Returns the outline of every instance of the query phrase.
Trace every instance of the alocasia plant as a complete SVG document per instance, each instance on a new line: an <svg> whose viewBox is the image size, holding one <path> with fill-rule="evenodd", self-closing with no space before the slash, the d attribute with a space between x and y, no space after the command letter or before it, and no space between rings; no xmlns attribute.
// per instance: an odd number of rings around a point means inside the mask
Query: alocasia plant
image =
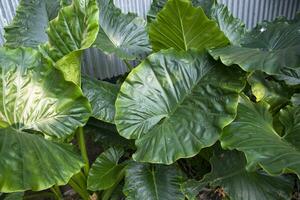
<svg viewBox="0 0 300 200"><path fill-rule="evenodd" d="M154 0L147 21L131 13L124 13L114 5L113 0L21 0L15 18L5 30L6 42L0 51L0 199L29 199L37 197L41 199L86 199L171 200L198 199L204 195L234 200L262 199L267 200L291 199L295 184L299 185L300 167L300 101L299 16L292 20L279 18L272 22L263 22L252 30L247 30L241 20L234 18L226 6L207 0ZM91 46L106 54L113 54L125 62L129 71L113 80L97 80L82 73L81 53ZM132 66L128 60L136 61L137 66ZM67 184L72 187L59 187Z"/></svg>

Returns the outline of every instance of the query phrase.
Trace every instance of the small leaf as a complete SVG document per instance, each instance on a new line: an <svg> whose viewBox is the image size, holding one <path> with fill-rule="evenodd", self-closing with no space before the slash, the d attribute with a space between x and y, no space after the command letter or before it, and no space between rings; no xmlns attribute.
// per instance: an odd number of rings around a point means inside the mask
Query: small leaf
<svg viewBox="0 0 300 200"><path fill-rule="evenodd" d="M100 12L99 19L100 27L98 35L94 45L95 46L104 52L109 54L113 53L122 59L133 60L137 58L146 54L150 53L151 50L148 37L146 30L146 22L141 18L131 13L127 14L123 14L120 9L115 7L112 0L98 0L100 7Z"/></svg>
<svg viewBox="0 0 300 200"><path fill-rule="evenodd" d="M293 182L286 177L280 176L272 176L268 175L261 170L252 172L248 172L245 168L246 164L246 159L243 153L235 151L218 151L211 159L212 171L203 178L200 182L194 181L188 181L183 187L189 197L194 197L204 188L207 183L214 188L221 187L224 191L231 199L244 200L256 199L263 200L285 200L291 198L291 194L293 190Z"/></svg>
<svg viewBox="0 0 300 200"><path fill-rule="evenodd" d="M272 115L269 111L269 106L266 102L252 103L247 97L242 96L239 103L237 116L234 122L233 122L224 129L221 139L221 143L224 148L235 149L242 151L246 154L247 162L247 168L252 169L259 165L268 173L277 175L283 173L288 173L292 172L300 176L300 163L298 162L300 158L299 141L299 135L297 131L300 123L299 119L300 107L294 108L290 107L282 111L281 121L285 127L285 135L282 137L275 131L272 125L273 121Z"/></svg>
<svg viewBox="0 0 300 200"><path fill-rule="evenodd" d="M115 121L120 135L128 139L136 139L137 152L132 156L135 161L170 164L181 158L191 157L197 154L202 148L210 146L216 142L223 127L229 124L235 117L238 98L238 94L244 86L244 73L237 68L229 68L214 62L205 54L200 55L194 52L178 52L172 49L153 54L150 56L130 73L121 87L119 94L116 101L116 114Z"/></svg>
<svg viewBox="0 0 300 200"><path fill-rule="evenodd" d="M119 178L124 167L124 164L118 164L119 160L125 152L121 149L115 148L110 148L101 154L96 160L92 166L89 173L88 178L87 185L88 183L88 189L94 191L98 191L107 189L111 187L116 183Z"/></svg>
<svg viewBox="0 0 300 200"><path fill-rule="evenodd" d="M150 40L154 50L158 51L162 49L167 49L172 47L178 50L184 50L186 51L193 48L199 51L203 51L205 49L209 49L217 47L226 46L229 42L225 36L222 31L220 31L216 22L207 18L203 11L200 7L196 8L192 6L191 2L188 0L169 0L166 4L163 10L158 13L157 18L154 22L150 24L149 29L149 34Z"/></svg>
<svg viewBox="0 0 300 200"><path fill-rule="evenodd" d="M80 59L81 51L85 49L90 47L94 42L97 36L99 28L98 19L99 14L99 10L97 5L96 0L74 0L70 6L63 7L59 12L58 16L49 23L49 27L47 30L49 42L42 46L41 50L44 55L51 60L56 63L56 67L62 71L66 79L80 85Z"/></svg>
<svg viewBox="0 0 300 200"><path fill-rule="evenodd" d="M11 24L5 27L5 34L4 36L6 40L5 46L16 48L20 46L23 46L37 48L39 44L46 42L48 39L46 32L46 28L49 21L56 17L58 12L60 8L60 0L53 0L49 1L45 0L40 0L36 1L30 0L21 0L17 9L16 14Z"/></svg>
<svg viewBox="0 0 300 200"><path fill-rule="evenodd" d="M119 86L112 84L108 82L97 80L87 76L83 76L82 79L82 86L83 94L86 96L90 103L92 107L92 115L93 117L106 122L110 123L114 123L115 109L115 103L119 90Z"/></svg>
<svg viewBox="0 0 300 200"><path fill-rule="evenodd" d="M291 99L292 104L296 106L300 106L300 94L298 93L296 94L294 94Z"/></svg>
<svg viewBox="0 0 300 200"><path fill-rule="evenodd" d="M125 185L123 191L127 198L125 199L129 199L136 200L134 199L153 200L184 200L184 196L180 189L181 184L183 181L183 177L181 172L175 166L153 165L133 162L128 165L126 170Z"/></svg>

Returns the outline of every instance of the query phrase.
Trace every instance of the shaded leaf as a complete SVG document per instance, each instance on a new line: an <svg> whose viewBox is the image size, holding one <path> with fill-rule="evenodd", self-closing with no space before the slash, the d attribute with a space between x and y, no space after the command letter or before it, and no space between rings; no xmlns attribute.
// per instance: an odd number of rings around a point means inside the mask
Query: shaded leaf
<svg viewBox="0 0 300 200"><path fill-rule="evenodd" d="M119 91L119 86L112 84L108 82L97 80L87 76L83 76L82 79L82 88L84 96L86 96L90 103L92 107L92 116L100 120L110 123L114 123L115 109L115 103L117 95Z"/></svg>
<svg viewBox="0 0 300 200"><path fill-rule="evenodd" d="M5 34L4 36L6 40L5 46L16 48L20 46L32 47L36 47L40 44L46 42L48 39L46 32L46 29L49 21L56 17L58 12L60 8L60 0L50 0L52 1L42 0L37 1L29 0L21 0L16 12L16 14L12 22L9 26L5 27Z"/></svg>
<svg viewBox="0 0 300 200"><path fill-rule="evenodd" d="M208 183L212 187L221 187L224 191L231 199L246 200L252 199L267 200L285 200L291 198L291 194L293 190L293 182L287 178L282 176L272 176L268 175L261 170L253 172L246 171L246 159L243 153L235 151L221 151L216 153L211 159L212 171L203 178L198 184L202 185L204 182Z"/></svg>
<svg viewBox="0 0 300 200"><path fill-rule="evenodd" d="M166 4L163 10L157 15L157 19L149 25L149 34L150 40L154 50L158 51L161 49L167 49L172 47L178 50L187 50L193 48L197 49L199 51L203 50L227 45L229 42L225 36L222 31L220 31L216 22L207 18L203 11L200 7L196 8L192 6L191 2L188 0L169 0Z"/></svg>
<svg viewBox="0 0 300 200"><path fill-rule="evenodd" d="M181 191L180 186L183 181L183 177L180 171L174 166L154 165L132 162L127 166L125 180L125 185L123 191L127 198L125 199L129 199L136 200L134 199L153 200L183 200L184 196Z"/></svg>
<svg viewBox="0 0 300 200"><path fill-rule="evenodd" d="M271 114L269 111L269 106L266 102L255 103L251 102L247 97L242 96L239 101L237 117L231 124L224 129L221 139L221 143L224 148L235 149L242 151L246 154L247 162L247 169L253 169L259 165L270 174L279 174L283 172L293 172L300 176L300 164L299 160L300 156L299 144L297 139L300 131L297 132L299 125L299 119L300 107L294 108L287 108L287 111L281 111L283 115L280 120L286 128L285 135L282 137L275 131L272 125L273 119ZM289 115L283 114L288 111ZM289 123L286 121L292 121Z"/></svg>
<svg viewBox="0 0 300 200"><path fill-rule="evenodd" d="M220 58L222 62L226 65L238 64L243 70L250 72L257 70L260 70L267 73L267 74L279 76L283 80L292 85L300 83L299 75L300 53L300 35L298 30L300 27L300 22L296 23L292 23L283 19L278 19L273 22L264 22L260 24L251 31L246 33L241 41L240 46L232 46L216 49L210 51L213 56L216 59Z"/></svg>
<svg viewBox="0 0 300 200"><path fill-rule="evenodd" d="M146 30L146 22L141 18L131 13L127 14L123 14L120 9L115 7L112 0L98 0L100 8L100 12L99 19L100 27L98 35L94 45L98 48L104 52L109 54L113 53L122 59L133 60L145 54L149 54L151 50L148 37Z"/></svg>
<svg viewBox="0 0 300 200"><path fill-rule="evenodd" d="M71 5L65 7L60 10L58 16L49 23L49 27L47 30L49 42L42 46L41 50L44 55L56 63L56 67L61 70L64 74L66 80L72 81L77 84L80 84L80 59L81 51L85 49L90 47L94 42L97 36L99 28L98 19L99 14L99 10L97 5L96 0L74 0Z"/></svg>
<svg viewBox="0 0 300 200"><path fill-rule="evenodd" d="M192 157L205 147L210 146L216 142L223 127L229 124L235 116L238 98L238 94L244 86L244 74L237 68L229 68L213 62L204 54L200 55L194 52L187 53L183 52L177 52L172 49L159 52L151 55L128 75L120 90L116 103L116 115L115 120L119 133L124 137L130 139L136 139L137 152L132 157L138 161L170 164L180 158Z"/></svg>
<svg viewBox="0 0 300 200"><path fill-rule="evenodd" d="M124 167L124 164L118 164L119 160L125 152L121 149L111 147L100 155L96 160L92 166L90 170L87 183L88 185L88 189L94 191L98 191L107 189L111 187L116 183L119 178Z"/></svg>

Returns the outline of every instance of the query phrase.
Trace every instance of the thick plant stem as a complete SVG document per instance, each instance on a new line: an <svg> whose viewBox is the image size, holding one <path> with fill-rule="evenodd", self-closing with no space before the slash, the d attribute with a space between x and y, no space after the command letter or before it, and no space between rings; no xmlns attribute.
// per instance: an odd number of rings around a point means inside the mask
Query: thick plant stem
<svg viewBox="0 0 300 200"><path fill-rule="evenodd" d="M73 190L79 194L83 200L90 200L90 197L88 196L90 196L87 190L85 189L87 188L82 188L79 184L74 181L73 178L69 181L68 185L69 184L73 189Z"/></svg>
<svg viewBox="0 0 300 200"><path fill-rule="evenodd" d="M132 66L131 65L127 60L123 60L130 72L134 67Z"/></svg>
<svg viewBox="0 0 300 200"><path fill-rule="evenodd" d="M123 168L121 172L120 172L117 180L115 184L110 188L106 190L102 193L102 197L101 200L109 200L111 196L111 195L116 188L124 177L125 173L125 168Z"/></svg>
<svg viewBox="0 0 300 200"><path fill-rule="evenodd" d="M87 178L88 175L90 166L89 165L89 161L87 153L85 141L83 129L82 127L79 127L76 134L77 138L77 140L81 153L81 155L85 163L84 169L84 173Z"/></svg>
<svg viewBox="0 0 300 200"><path fill-rule="evenodd" d="M62 195L59 187L55 185L56 186L54 186L51 188L50 189L54 194L57 200L63 200L63 195Z"/></svg>

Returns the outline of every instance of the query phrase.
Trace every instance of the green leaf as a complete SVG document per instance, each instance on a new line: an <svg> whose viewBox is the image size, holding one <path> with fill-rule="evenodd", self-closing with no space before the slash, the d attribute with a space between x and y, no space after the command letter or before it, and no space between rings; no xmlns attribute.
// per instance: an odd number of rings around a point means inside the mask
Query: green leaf
<svg viewBox="0 0 300 200"><path fill-rule="evenodd" d="M299 67L300 61L300 35L298 30L300 27L300 22L294 23L282 19L278 19L273 22L263 22L251 31L246 33L239 46L232 46L216 49L210 51L213 56L216 59L220 58L222 62L226 65L238 64L242 69L248 72L259 70L271 75L283 75L282 79L285 80L289 84L300 84L300 71Z"/></svg>
<svg viewBox="0 0 300 200"><path fill-rule="evenodd" d="M24 192L18 192L14 193L8 193L6 194L0 193L0 199L5 200L23 200Z"/></svg>
<svg viewBox="0 0 300 200"><path fill-rule="evenodd" d="M224 46L228 44L229 42L222 31L219 30L218 26L215 21L208 19L201 8L194 8L189 0L169 0L166 4L163 10L158 13L157 18L154 22L150 24L149 29L149 34L150 40L155 51L159 51L161 49L167 49L172 47L178 50L186 50L194 48L200 51L207 49Z"/></svg>
<svg viewBox="0 0 300 200"><path fill-rule="evenodd" d="M234 17L233 16L225 5L221 4L214 4L214 5L211 10L211 15L213 20L214 19L218 24L220 29L230 41L232 45L239 45L242 37L243 37L246 32L245 24L239 19Z"/></svg>
<svg viewBox="0 0 300 200"><path fill-rule="evenodd" d="M21 0L16 12L16 16L14 18L12 22L9 26L5 27L5 34L4 36L6 40L5 46L16 48L20 46L32 47L36 48L40 44L46 42L48 39L46 32L46 28L48 24L48 22L57 16L58 11L60 7L60 0L50 0L52 1L42 0L37 1L29 0Z"/></svg>
<svg viewBox="0 0 300 200"><path fill-rule="evenodd" d="M223 127L229 124L235 117L238 98L238 94L244 86L244 73L237 68L229 68L214 62L205 54L200 55L194 52L178 52L172 49L153 54L149 57L130 73L121 87L120 92L116 101L116 111L115 122L121 136L130 139L136 139L137 152L133 156L133 160L146 162L170 164L180 158L184 158L191 157L197 154L202 148L210 146L216 142Z"/></svg>
<svg viewBox="0 0 300 200"><path fill-rule="evenodd" d="M88 189L92 191L98 191L107 189L113 186L119 178L124 167L124 164L118 164L120 158L123 156L124 152L122 149L112 147L101 154L96 160L92 166L90 170L87 183L88 185Z"/></svg>
<svg viewBox="0 0 300 200"><path fill-rule="evenodd" d="M271 77L262 72L258 71L252 74L248 79L248 83L250 84L253 95L256 97L256 101L264 101L271 105L270 111L280 111L277 109L279 109L283 106L287 105L290 101L291 95L292 97L293 90L289 88L284 84L280 82L277 82Z"/></svg>
<svg viewBox="0 0 300 200"><path fill-rule="evenodd" d="M65 185L74 174L78 173L83 165L80 157L76 154L71 146L65 144L61 144L49 141L37 135L31 134L10 128L0 129L0 192L13 192L29 190L37 191L46 189L54 185Z"/></svg>
<svg viewBox="0 0 300 200"><path fill-rule="evenodd" d="M61 73L53 67L49 61L42 58L41 54L34 50L27 48L23 48L12 50L5 48L0 48L0 72L1 76L0 83L0 126L3 127L11 126L19 130L33 130L41 132L46 136L57 138L65 138L72 134L79 126L84 126L90 115L90 106L86 98L82 96L80 88L70 82L65 81Z"/></svg>
<svg viewBox="0 0 300 200"><path fill-rule="evenodd" d="M153 0L151 7L148 13L147 14L147 19L150 23L151 22L155 19L157 15L163 8L168 0ZM211 11L214 1L215 0L192 0L192 5L196 7L200 6L203 10L207 16L210 16Z"/></svg>
<svg viewBox="0 0 300 200"><path fill-rule="evenodd" d="M125 180L125 185L123 191L127 198L125 199L129 199L136 200L134 199L153 200L184 200L184 196L180 189L181 184L183 181L182 173L174 166L154 165L132 162L127 166Z"/></svg>
<svg viewBox="0 0 300 200"><path fill-rule="evenodd" d="M300 106L300 94L298 93L296 94L294 94L291 99L292 104L296 106Z"/></svg>
<svg viewBox="0 0 300 200"><path fill-rule="evenodd" d="M145 54L149 54L151 50L148 37L146 30L146 22L141 18L131 13L127 14L123 14L120 9L115 7L112 0L98 0L100 7L100 12L99 19L100 27L98 35L94 45L98 48L104 52L109 54L113 53L122 59L133 60Z"/></svg>
<svg viewBox="0 0 300 200"><path fill-rule="evenodd" d="M261 170L252 172L248 172L245 168L246 164L246 159L243 153L235 151L218 151L211 159L212 171L203 178L200 182L194 181L190 181L185 184L183 188L187 192L189 197L194 197L204 188L207 183L209 183L210 187L216 188L217 187L221 187L224 191L231 199L242 200L252 200L256 199L263 200L285 200L291 198L291 194L293 190L293 182L285 177L281 176L272 176L268 175Z"/></svg>
<svg viewBox="0 0 300 200"><path fill-rule="evenodd" d="M275 131L272 125L273 119L271 114L269 111L269 106L266 102L255 103L251 102L247 97L242 96L239 103L237 116L234 122L233 122L223 130L223 133L221 139L221 143L224 148L235 149L242 151L246 154L247 162L247 168L252 169L259 165L266 171L271 174L276 174L293 172L300 176L300 163L299 161L300 155L298 135L299 131L297 132L300 123L299 120L300 107L294 108L291 107L286 110L281 111L281 121L286 128L285 135L282 137ZM286 112L290 112L287 116Z"/></svg>
<svg viewBox="0 0 300 200"><path fill-rule="evenodd" d="M94 42L97 36L99 28L98 19L99 14L99 10L97 5L96 0L73 0L72 4L61 9L59 12L58 16L49 23L49 27L47 30L49 42L42 46L41 50L44 55L51 60L56 63L56 67L62 71L66 79L80 85L80 57L82 50L90 47Z"/></svg>
<svg viewBox="0 0 300 200"><path fill-rule="evenodd" d="M92 115L93 117L106 122L110 123L114 123L115 109L115 103L119 90L119 86L112 84L108 82L97 80L90 77L84 76L82 78L82 88L84 96L86 96L90 103L92 107Z"/></svg>

